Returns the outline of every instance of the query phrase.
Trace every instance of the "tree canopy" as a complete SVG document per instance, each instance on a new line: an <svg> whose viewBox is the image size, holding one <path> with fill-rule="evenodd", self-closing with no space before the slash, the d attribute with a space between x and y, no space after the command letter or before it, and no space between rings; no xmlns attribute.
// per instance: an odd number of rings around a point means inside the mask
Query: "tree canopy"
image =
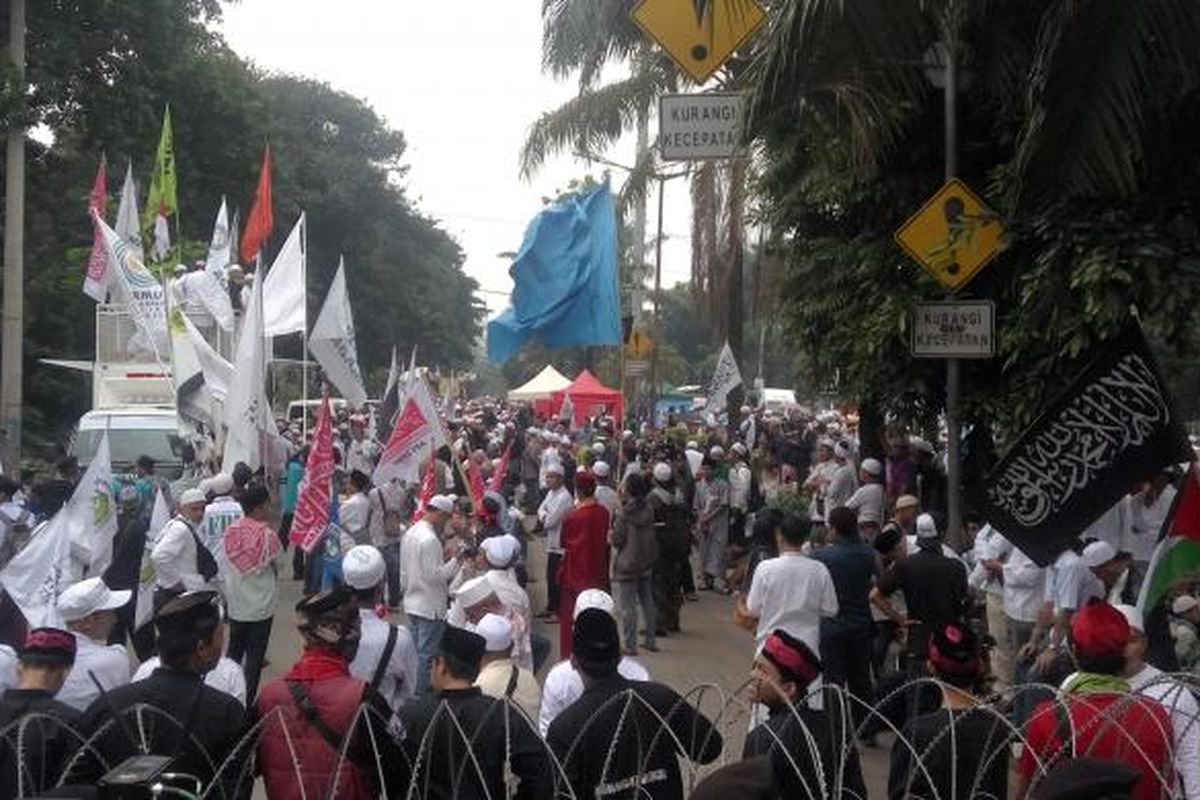
<svg viewBox="0 0 1200 800"><path fill-rule="evenodd" d="M110 198L118 195L126 163L131 163L144 198L164 106L171 105L179 186L180 226L189 251L205 248L222 195L246 219L265 143L270 142L274 163L275 230L267 250L273 256L302 208L309 217L309 319L314 319L341 254L345 255L361 361L367 369L387 363L392 345L419 345L422 362L458 368L469 366L484 314L473 293L477 283L463 273L463 252L449 234L412 207L402 188L406 143L364 101L313 80L261 72L235 54L214 30L222 9L216 0L106 0L102 2L47 1L28 4L28 96L17 93L8 71L0 97L0 125L36 125L37 141L30 140L26 196L26 441L34 447L60 441L62 432L88 405L88 392L78 376L35 365L38 357L91 358L94 345L93 303L79 290L92 234L86 215L87 198L102 152L108 158Z"/></svg>

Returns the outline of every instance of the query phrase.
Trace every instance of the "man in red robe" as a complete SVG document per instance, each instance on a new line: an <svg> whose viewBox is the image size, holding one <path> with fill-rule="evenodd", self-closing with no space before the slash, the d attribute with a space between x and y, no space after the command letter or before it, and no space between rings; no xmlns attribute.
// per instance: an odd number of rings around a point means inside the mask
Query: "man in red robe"
<svg viewBox="0 0 1200 800"><path fill-rule="evenodd" d="M577 596L586 589L609 590L609 554L608 535L610 523L609 511L595 500L596 483L595 475L588 471L579 473L575 479L577 505L564 519L561 538L564 553L559 575L561 598L559 610L560 634L560 658L570 658L574 608Z"/></svg>

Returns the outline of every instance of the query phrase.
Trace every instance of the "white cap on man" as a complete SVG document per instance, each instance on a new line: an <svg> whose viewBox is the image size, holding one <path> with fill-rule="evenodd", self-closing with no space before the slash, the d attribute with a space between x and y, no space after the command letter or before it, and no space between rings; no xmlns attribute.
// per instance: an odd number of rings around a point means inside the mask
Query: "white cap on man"
<svg viewBox="0 0 1200 800"><path fill-rule="evenodd" d="M1095 568L1103 565L1111 561L1117 557L1117 552L1115 548L1107 542L1101 541L1093 541L1085 547L1080 559L1084 566L1091 568Z"/></svg>
<svg viewBox="0 0 1200 800"><path fill-rule="evenodd" d="M454 595L463 608L469 608L482 602L495 593L493 586L485 574L464 582L457 590Z"/></svg>
<svg viewBox="0 0 1200 800"><path fill-rule="evenodd" d="M665 483L671 479L673 473L669 464L660 461L655 464L653 468L653 478L660 483Z"/></svg>
<svg viewBox="0 0 1200 800"><path fill-rule="evenodd" d="M454 509L454 499L450 496L438 494L432 497L426 502L427 509L434 510L445 513L452 513Z"/></svg>
<svg viewBox="0 0 1200 800"><path fill-rule="evenodd" d="M227 473L222 472L215 475L210 478L207 483L207 490L218 496L228 495L234 489L234 482L232 476Z"/></svg>
<svg viewBox="0 0 1200 800"><path fill-rule="evenodd" d="M933 539L937 539L939 535L936 523L932 515L925 513L918 516L916 523L916 538L928 540Z"/></svg>
<svg viewBox="0 0 1200 800"><path fill-rule="evenodd" d="M513 645L513 627L510 621L504 617L493 613L488 613L483 616L475 626L475 633L483 638L486 643L486 652L495 653L506 651Z"/></svg>
<svg viewBox="0 0 1200 800"><path fill-rule="evenodd" d="M64 622L72 622L80 620L98 611L119 609L127 604L133 595L129 590L112 591L100 577L91 577L76 583L66 589L57 599L57 609Z"/></svg>
<svg viewBox="0 0 1200 800"><path fill-rule="evenodd" d="M1184 594L1174 599L1171 607L1171 611L1174 615L1179 616L1186 614L1200 605L1200 601L1195 596L1188 594Z"/></svg>
<svg viewBox="0 0 1200 800"><path fill-rule="evenodd" d="M342 563L344 581L347 585L356 590L367 590L377 587L385 576L386 566L381 552L375 547L371 545L357 545L346 552Z"/></svg>
<svg viewBox="0 0 1200 800"><path fill-rule="evenodd" d="M573 619L578 617L584 610L593 609L599 609L610 615L615 615L615 603L611 595L600 589L586 589L577 596L573 613Z"/></svg>
<svg viewBox="0 0 1200 800"><path fill-rule="evenodd" d="M499 536L492 536L483 540L480 544L480 548L483 552L489 565L498 569L507 569L515 560L520 552L520 541L511 534L504 534Z"/></svg>
<svg viewBox="0 0 1200 800"><path fill-rule="evenodd" d="M608 478L611 472L611 469L608 463L602 460L596 460L592 466L592 473L598 478Z"/></svg>
<svg viewBox="0 0 1200 800"><path fill-rule="evenodd" d="M874 477L878 477L882 475L883 471L883 467L880 461L874 458L867 458L862 461L861 467L864 472Z"/></svg>
<svg viewBox="0 0 1200 800"><path fill-rule="evenodd" d="M181 494L179 502L180 506L185 506L208 503L204 492L199 489L188 489Z"/></svg>
<svg viewBox="0 0 1200 800"><path fill-rule="evenodd" d="M561 463L551 461L546 467L544 472L548 475L564 476L564 470Z"/></svg>

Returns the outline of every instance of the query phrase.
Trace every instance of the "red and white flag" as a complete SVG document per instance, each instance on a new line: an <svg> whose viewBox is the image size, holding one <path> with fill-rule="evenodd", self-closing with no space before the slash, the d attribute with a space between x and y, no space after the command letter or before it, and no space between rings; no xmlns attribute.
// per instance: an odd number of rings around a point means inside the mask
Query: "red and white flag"
<svg viewBox="0 0 1200 800"><path fill-rule="evenodd" d="M335 469L333 447L332 414L328 395L322 399L311 449L308 457L304 476L298 491L298 497L289 540L306 552L311 552L320 541L330 522L332 494L332 481Z"/></svg>
<svg viewBox="0 0 1200 800"><path fill-rule="evenodd" d="M99 226L93 222L93 246L87 264L87 270L83 287L83 292L98 302L105 302L108 292L108 275L107 271L108 257L104 236ZM89 215L93 214L104 220L107 204L107 188L106 159L102 156L89 198Z"/></svg>
<svg viewBox="0 0 1200 800"><path fill-rule="evenodd" d="M422 519L427 504L433 497L435 492L437 464L435 453L431 452L429 460L423 477L416 510L412 517L412 524Z"/></svg>
<svg viewBox="0 0 1200 800"><path fill-rule="evenodd" d="M510 441L503 454L500 463L493 473L490 480L487 488L491 491L501 493L505 477L508 472L513 441Z"/></svg>
<svg viewBox="0 0 1200 800"><path fill-rule="evenodd" d="M415 378L410 381L409 387L387 443L372 477L374 485L382 485L394 479L399 479L413 484L419 479L421 467L426 458L446 442L442 427L437 417L435 405L423 380Z"/></svg>

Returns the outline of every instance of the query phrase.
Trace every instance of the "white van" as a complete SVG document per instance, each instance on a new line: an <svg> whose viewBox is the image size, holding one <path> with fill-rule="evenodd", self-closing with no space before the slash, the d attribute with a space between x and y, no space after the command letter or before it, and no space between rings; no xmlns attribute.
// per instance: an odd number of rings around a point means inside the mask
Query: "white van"
<svg viewBox="0 0 1200 800"><path fill-rule="evenodd" d="M181 456L186 439L180 432L180 420L174 408L165 406L125 406L89 411L81 417L71 445L71 453L77 457L81 466L86 466L93 458L104 433L108 432L113 475L131 473L139 456L145 455L155 460L155 474L172 481L182 476L183 464Z"/></svg>

